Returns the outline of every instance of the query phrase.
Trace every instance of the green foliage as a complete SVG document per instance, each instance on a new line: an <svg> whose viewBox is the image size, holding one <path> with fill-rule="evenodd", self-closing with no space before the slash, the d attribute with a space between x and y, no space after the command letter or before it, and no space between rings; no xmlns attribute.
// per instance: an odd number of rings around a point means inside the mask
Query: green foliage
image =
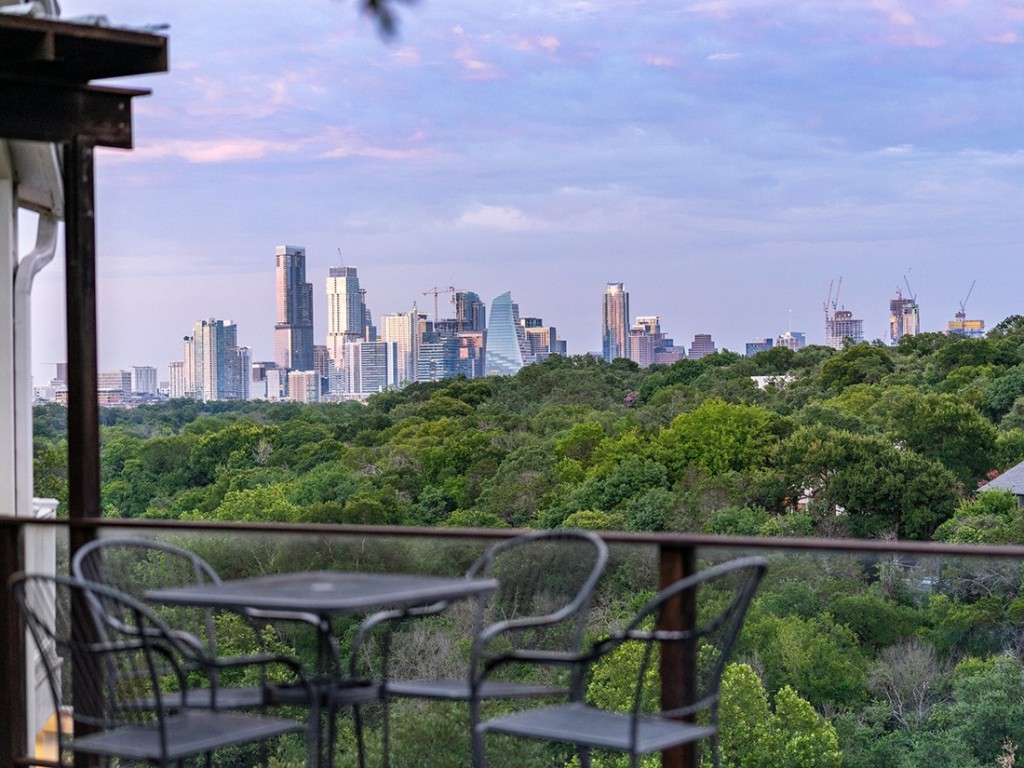
<svg viewBox="0 0 1024 768"><path fill-rule="evenodd" d="M970 543L1006 544L1013 543L1024 543L1024 515L1018 508L1016 496L1009 490L996 489L977 494L975 498L962 500L953 515L935 531L935 538L940 541L965 544Z"/></svg>
<svg viewBox="0 0 1024 768"><path fill-rule="evenodd" d="M776 463L790 488L790 499L796 499L811 490L811 506L821 517L823 524L848 526L853 535L867 536L887 532L894 532L916 538L926 537L952 513L956 497L954 477L939 464L881 438L863 436L830 428L813 427L799 429L777 446Z"/></svg>
<svg viewBox="0 0 1024 768"><path fill-rule="evenodd" d="M730 404L720 400L708 400L692 412L681 414L656 439L657 454L668 468L673 478L678 478L683 468L689 466L700 466L712 474L748 470L764 463L772 447L784 431L784 422L771 412L756 406Z"/></svg>
<svg viewBox="0 0 1024 768"><path fill-rule="evenodd" d="M835 729L788 685L784 687L774 696L774 709L770 708L766 691L751 667L745 664L729 664L723 676L719 716L720 726L720 743L723 768L840 768L843 762Z"/></svg>
<svg viewBox="0 0 1024 768"><path fill-rule="evenodd" d="M839 391L855 384L878 384L896 368L891 353L884 348L865 344L857 344L849 347L835 355L823 364L819 379L822 387L827 390Z"/></svg>
<svg viewBox="0 0 1024 768"><path fill-rule="evenodd" d="M764 680L769 691L778 691L787 685L797 690L817 708L851 706L861 703L865 697L865 661L856 636L848 627L836 624L830 615L826 614L807 619L771 616L749 617L745 631L745 642L756 651L758 659L764 670Z"/></svg>

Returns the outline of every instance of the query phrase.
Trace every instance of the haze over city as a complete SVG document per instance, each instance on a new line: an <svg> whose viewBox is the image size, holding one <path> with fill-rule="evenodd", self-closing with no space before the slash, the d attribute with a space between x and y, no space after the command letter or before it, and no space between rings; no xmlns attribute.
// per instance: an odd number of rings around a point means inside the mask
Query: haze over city
<svg viewBox="0 0 1024 768"><path fill-rule="evenodd" d="M101 370L153 364L163 372L198 318L233 319L256 360L273 358L275 245L305 245L314 292L317 342L325 332L323 281L330 265L356 265L374 315L418 308L432 315L434 286L476 291L485 302L510 289L522 312L557 327L571 354L600 350L600 302L606 281L625 281L634 315L661 315L664 332L686 345L696 333L711 333L719 347L742 352L746 341L794 328L823 343L823 306L830 280L844 277L840 303L863 318L866 338L885 338L889 300L908 274L926 330L943 330L976 279L966 313L991 325L1021 309L1016 257L1023 241L1024 165L1022 117L1024 8L1012 3L847 2L472 2L432 0L397 7L399 33L387 41L355 4L329 1L137 4L123 0L66 0L63 15L106 14L114 26L169 22L171 73L119 83L154 90L135 102L135 151L98 153L97 198ZM39 276L34 294L34 375L44 381L64 358L62 270L56 261Z"/></svg>

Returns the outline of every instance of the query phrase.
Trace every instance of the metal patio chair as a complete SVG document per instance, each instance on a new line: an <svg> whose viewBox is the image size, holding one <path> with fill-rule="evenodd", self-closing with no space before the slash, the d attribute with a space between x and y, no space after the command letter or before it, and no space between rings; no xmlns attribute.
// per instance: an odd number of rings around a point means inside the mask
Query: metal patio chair
<svg viewBox="0 0 1024 768"><path fill-rule="evenodd" d="M166 766L194 756L209 756L223 748L270 740L287 734L305 732L313 740L311 729L295 720L211 709L204 705L192 707L189 670L202 669L206 660L142 604L117 590L71 577L18 574L9 585L39 653L39 661L44 667L56 719L58 745L55 760L35 760L35 764L57 767L72 766L76 753ZM98 601L118 621L98 623L94 606ZM266 662L280 664L301 675L292 660L278 658Z"/></svg>
<svg viewBox="0 0 1024 768"><path fill-rule="evenodd" d="M589 531L563 529L528 533L493 545L466 572L467 577L495 578L499 584L498 591L479 597L473 607L472 643L467 673L452 679L391 679L392 638L400 636L394 631L405 619L421 620L448 610L448 601L416 609L381 612L365 620L355 641L354 655L376 629L384 624L382 643L382 678L384 691L383 748L386 763L390 758L390 699L406 698L469 703L471 739L482 701L570 696L576 682L551 676L539 680L536 674L481 680L482 669L494 655L515 649L520 672L528 666L536 673L540 667L567 667L577 658L593 592L607 564L608 548L601 538ZM570 669L562 678L572 676Z"/></svg>
<svg viewBox="0 0 1024 768"><path fill-rule="evenodd" d="M476 768L487 766L482 741L484 734L502 734L574 745L589 763L587 752L590 748L628 754L633 768L638 767L640 756L710 739L715 767L720 766L717 719L720 680L752 598L768 564L762 557L748 557L727 562L679 580L657 594L624 629L601 641L577 659L589 673L595 663L631 643L639 644L639 659L632 699L625 711L611 711L588 703L582 696L568 703L525 710L484 721L475 726L481 744L474 754ZM651 679L656 679L659 654L673 644L699 661L697 680L682 681L689 696L680 706L664 709L656 706L658 691L651 691ZM697 605L699 619L693 628L674 631L657 628L666 609L679 611L678 603ZM481 685L502 665L517 660L515 651L487 661Z"/></svg>
<svg viewBox="0 0 1024 768"><path fill-rule="evenodd" d="M326 713L330 734L326 743L332 743L337 710L349 706L354 708L359 766L365 765L365 747L359 705L379 700L380 686L349 674L349 666L341 660L330 628L318 615L297 611L273 611L250 609L243 614L257 639L260 624L276 621L304 624L315 629L321 652L329 656L333 664L331 675L317 680L315 700L310 699L305 685L267 685L264 679L257 685L234 686L220 683L218 665L209 663L205 669L212 684L190 691L190 705L224 709L250 709L280 705L314 707ZM196 553L172 544L144 538L119 537L93 540L79 549L72 560L72 571L77 577L109 586L129 594L141 601L148 590L189 585L218 584L222 581L215 569ZM183 638L201 648L208 659L218 659L220 655L214 609L161 606L156 612ZM172 693L166 701L172 706L175 700ZM262 658L262 654L254 652L252 659Z"/></svg>
<svg viewBox="0 0 1024 768"><path fill-rule="evenodd" d="M72 561L71 571L76 578L105 585L143 602L145 593L153 589L195 584L216 584L222 581L212 566L195 553L172 544L140 538L105 538L91 541L77 551ZM204 608L150 608L177 632L180 639L193 645L208 659L217 659L221 656L213 610ZM261 685L234 686L221 684L217 667L210 666L211 685L191 692L193 706L205 705L216 709L243 709L267 706L268 687ZM284 614L283 618L319 625L317 616L296 613ZM252 615L251 620L279 618L283 616ZM93 607L102 612L105 607L93 600ZM257 629L250 620L255 640L259 637Z"/></svg>

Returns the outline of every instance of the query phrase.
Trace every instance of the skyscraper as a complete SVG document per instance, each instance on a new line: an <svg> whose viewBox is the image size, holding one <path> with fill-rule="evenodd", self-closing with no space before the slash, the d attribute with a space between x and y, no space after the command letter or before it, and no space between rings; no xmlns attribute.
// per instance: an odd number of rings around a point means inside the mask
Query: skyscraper
<svg viewBox="0 0 1024 768"><path fill-rule="evenodd" d="M345 380L339 389L347 395L362 399L372 394L396 386L398 382L398 375L396 361L396 344L392 342L376 341L361 341L348 344L344 352L347 362L342 374Z"/></svg>
<svg viewBox="0 0 1024 768"><path fill-rule="evenodd" d="M296 370L309 370L313 368L313 311L312 284L305 281L305 248L285 245L276 247L276 292L277 318L275 326L275 360L280 368Z"/></svg>
<svg viewBox="0 0 1024 768"><path fill-rule="evenodd" d="M416 367L418 356L420 314L414 306L413 312L380 315L380 340L396 344L395 355L397 374L397 381L400 387L416 380Z"/></svg>
<svg viewBox="0 0 1024 768"><path fill-rule="evenodd" d="M697 360L708 355L712 355L717 353L717 349L710 334L703 334L699 333L695 335L688 352L688 359Z"/></svg>
<svg viewBox="0 0 1024 768"><path fill-rule="evenodd" d="M185 360L183 365L184 395L204 401L223 400L245 400L249 398L251 377L251 351L246 347L237 347L237 327L232 323L209 318L195 323L193 336L184 338L183 347Z"/></svg>
<svg viewBox="0 0 1024 768"><path fill-rule="evenodd" d="M134 366L130 368L131 380L131 392L138 394L142 394L157 395L157 369L151 366Z"/></svg>
<svg viewBox="0 0 1024 768"><path fill-rule="evenodd" d="M455 300L457 332L482 331L486 329L486 317L485 306L477 293L466 291L458 291L455 295Z"/></svg>
<svg viewBox="0 0 1024 768"><path fill-rule="evenodd" d="M636 318L636 322L629 330L628 354L630 359L637 363L641 367L648 367L653 364L660 363L665 363L669 364L685 357L685 349L681 347L675 347L673 339L667 337L660 327L660 316L641 316Z"/></svg>
<svg viewBox="0 0 1024 768"><path fill-rule="evenodd" d="M626 291L622 282L607 283L603 299L602 316L602 351L604 359L609 362L617 358L629 358L628 346L629 330L629 295Z"/></svg>
<svg viewBox="0 0 1024 768"><path fill-rule="evenodd" d="M487 375L514 375L524 366L528 349L524 329L519 320L518 307L512 300L511 292L505 292L492 301L486 336L485 370Z"/></svg>
<svg viewBox="0 0 1024 768"><path fill-rule="evenodd" d="M345 344L366 339L367 315L364 302L364 293L360 288L356 267L330 267L326 282L328 323L327 334L327 348L335 367L342 367Z"/></svg>
<svg viewBox="0 0 1024 768"><path fill-rule="evenodd" d="M863 320L854 318L851 310L837 310L830 317L826 312L826 345L841 351L848 344L856 344L864 341L863 326Z"/></svg>

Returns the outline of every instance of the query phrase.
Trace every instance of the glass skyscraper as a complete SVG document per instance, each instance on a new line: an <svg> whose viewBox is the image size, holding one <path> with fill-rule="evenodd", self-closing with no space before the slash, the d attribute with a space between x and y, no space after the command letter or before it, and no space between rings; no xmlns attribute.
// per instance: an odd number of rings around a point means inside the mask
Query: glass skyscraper
<svg viewBox="0 0 1024 768"><path fill-rule="evenodd" d="M525 332L519 321L517 305L512 301L511 292L507 292L497 297L492 301L488 323L486 341L486 375L514 375L525 365L526 345Z"/></svg>
<svg viewBox="0 0 1024 768"><path fill-rule="evenodd" d="M603 298L602 315L602 348L603 358L609 362L617 358L629 358L628 342L630 329L629 318L629 295L626 291L622 282L611 282L606 285L606 290Z"/></svg>
<svg viewBox="0 0 1024 768"><path fill-rule="evenodd" d="M276 311L275 338L275 361L279 368L294 370L313 370L313 308L312 285L305 280L305 247L287 246L276 246Z"/></svg>

